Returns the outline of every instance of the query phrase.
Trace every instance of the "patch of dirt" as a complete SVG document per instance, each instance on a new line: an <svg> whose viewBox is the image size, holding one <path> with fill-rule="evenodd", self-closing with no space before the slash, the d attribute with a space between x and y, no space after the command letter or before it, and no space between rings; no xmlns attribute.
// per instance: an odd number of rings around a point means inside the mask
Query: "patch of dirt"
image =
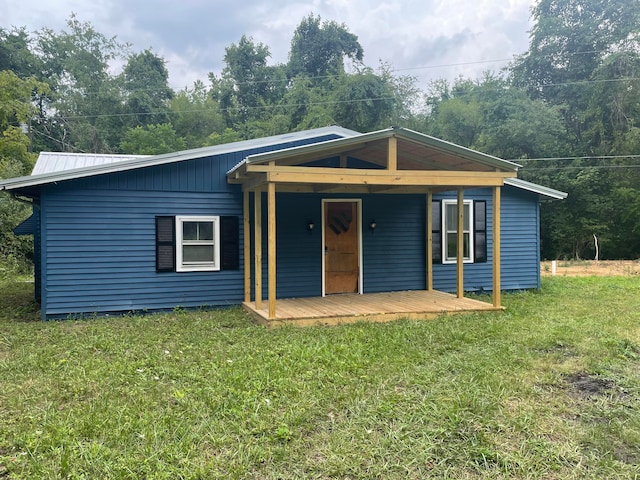
<svg viewBox="0 0 640 480"><path fill-rule="evenodd" d="M613 381L593 376L587 373L581 372L567 375L565 380L572 390L581 397L587 398L608 393L614 385Z"/></svg>
<svg viewBox="0 0 640 480"><path fill-rule="evenodd" d="M640 275L640 260L613 260L591 261L556 261L556 276L631 276ZM553 275L551 261L541 262L541 276L549 276Z"/></svg>

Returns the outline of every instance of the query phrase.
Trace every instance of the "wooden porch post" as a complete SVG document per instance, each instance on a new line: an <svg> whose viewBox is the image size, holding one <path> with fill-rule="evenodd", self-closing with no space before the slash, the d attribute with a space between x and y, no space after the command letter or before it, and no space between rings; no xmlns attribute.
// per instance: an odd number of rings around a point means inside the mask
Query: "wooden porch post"
<svg viewBox="0 0 640 480"><path fill-rule="evenodd" d="M250 235L250 210L249 201L250 203L249 191L245 190L243 193L243 246L244 268L244 302L248 304L251 300L251 276L250 253L250 246L251 242Z"/></svg>
<svg viewBox="0 0 640 480"><path fill-rule="evenodd" d="M457 224L457 298L464 298L464 279L463 275L464 255L464 190L462 187L458 187L457 192L457 209L458 213Z"/></svg>
<svg viewBox="0 0 640 480"><path fill-rule="evenodd" d="M497 308L501 307L501 269L500 246L501 226L500 222L501 210L501 187L493 187L493 230L492 228L493 241L493 306Z"/></svg>
<svg viewBox="0 0 640 480"><path fill-rule="evenodd" d="M269 315L269 319L276 318L276 194L275 183L271 182L268 185L268 293Z"/></svg>
<svg viewBox="0 0 640 480"><path fill-rule="evenodd" d="M254 251L255 249L254 260L255 288L255 306L256 310L262 309L262 223L261 200L262 192L257 188L254 194L254 228L255 242Z"/></svg>
<svg viewBox="0 0 640 480"><path fill-rule="evenodd" d="M428 190L426 201L426 207L427 223L426 227L427 231L426 262L426 275L427 273L426 281L427 291L433 291L433 274L432 270L433 268L433 213L432 215L433 197L432 192Z"/></svg>
<svg viewBox="0 0 640 480"><path fill-rule="evenodd" d="M397 138L393 136L388 138L388 154L387 169L391 171L397 171Z"/></svg>

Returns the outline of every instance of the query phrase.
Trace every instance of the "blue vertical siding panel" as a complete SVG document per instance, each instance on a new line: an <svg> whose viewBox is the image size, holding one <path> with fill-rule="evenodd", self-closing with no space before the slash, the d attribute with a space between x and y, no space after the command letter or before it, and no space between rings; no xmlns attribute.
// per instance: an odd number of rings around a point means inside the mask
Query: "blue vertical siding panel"
<svg viewBox="0 0 640 480"><path fill-rule="evenodd" d="M426 289L426 262L425 258L426 242L425 218L426 202L426 195L370 195L363 198L363 248L364 270L364 293ZM376 220L376 229L372 232L368 227L372 220Z"/></svg>
<svg viewBox="0 0 640 480"><path fill-rule="evenodd" d="M279 194L276 199L277 219L276 229L277 233L276 255L277 261L277 295L281 298L291 297L318 296L322 294L322 226L321 196L306 194ZM263 267L264 279L263 284L266 295L267 280L267 264ZM309 220L313 220L315 227L310 234L307 227ZM267 258L266 242L263 248L263 256ZM266 227L263 232L266 241L267 232ZM264 228L268 225L264 222Z"/></svg>
<svg viewBox="0 0 640 480"><path fill-rule="evenodd" d="M41 318L46 320L47 290L47 281L48 275L46 259L47 259L47 248L48 244L47 239L47 210L46 206L47 202L47 197L46 192L42 192L40 196L40 267L41 275L40 290L41 312Z"/></svg>
<svg viewBox="0 0 640 480"><path fill-rule="evenodd" d="M33 257L34 265L34 296L36 301L40 303L42 291L41 289L42 281L41 258L41 222L39 201L34 201L33 212L35 219L34 244L34 253Z"/></svg>

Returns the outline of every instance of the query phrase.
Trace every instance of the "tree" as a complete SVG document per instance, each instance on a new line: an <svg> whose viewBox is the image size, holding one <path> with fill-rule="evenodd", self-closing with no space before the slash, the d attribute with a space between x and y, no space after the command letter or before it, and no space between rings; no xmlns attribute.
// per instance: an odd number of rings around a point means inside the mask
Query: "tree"
<svg viewBox="0 0 640 480"><path fill-rule="evenodd" d="M177 135L171 124L160 124L158 125L148 125L144 127L138 126L127 131L121 144L121 148L124 153L147 155L155 155L183 150L185 149L185 141Z"/></svg>
<svg viewBox="0 0 640 480"><path fill-rule="evenodd" d="M27 125L35 112L35 108L30 103L32 92L47 92L47 86L33 78L21 79L14 73L10 71L0 71L0 179L15 177L29 174L33 167L35 156L29 152L29 139L21 127ZM26 269L27 264L26 259L30 257L32 250L31 240L23 237L19 238L14 236L12 230L18 223L27 218L30 212L28 206L9 197L6 193L1 193L0 198L0 262L5 268L8 266L22 270Z"/></svg>
<svg viewBox="0 0 640 480"><path fill-rule="evenodd" d="M31 40L25 28L14 28L7 30L0 28L0 71L11 71L21 78L25 79L30 77L34 77L38 78L42 70L39 59L31 52Z"/></svg>
<svg viewBox="0 0 640 480"><path fill-rule="evenodd" d="M301 21L294 33L289 54L289 60L287 66L288 77L304 76L312 79L315 86L324 81L324 77L344 74L344 62L347 57L355 62L363 62L363 50L356 35L350 33L346 25L331 21L322 22L321 17L310 14Z"/></svg>
<svg viewBox="0 0 640 480"><path fill-rule="evenodd" d="M192 89L184 89L176 93L170 102L171 122L175 129L177 135L185 139L187 148L193 148L210 145L208 137L214 133L219 133L225 130L225 122L218 104L211 96L209 92L201 81L196 81Z"/></svg>
<svg viewBox="0 0 640 480"><path fill-rule="evenodd" d="M166 123L168 119L167 109L170 101L173 96L173 91L168 84L169 73L166 68L164 59L156 55L148 49L140 53L130 55L123 72L123 86L127 96L126 99L125 108L133 125L139 125L143 126L153 124Z"/></svg>
<svg viewBox="0 0 640 480"><path fill-rule="evenodd" d="M55 32L46 28L39 32L37 47L43 63L43 73L51 88L51 95L41 100L42 117L37 126L43 137L55 140L57 150L76 150L100 153L117 151L124 126L122 90L119 79L109 75L110 62L123 56L128 46L119 43L115 38L108 38L96 31L91 24L79 21L73 14L67 23L69 31Z"/></svg>
<svg viewBox="0 0 640 480"><path fill-rule="evenodd" d="M243 35L237 45L233 44L225 49L225 66L219 79L213 73L209 74L213 96L219 103L228 126L237 130L244 128L248 122L263 119L268 116L268 106L278 101L284 93L286 85L283 67L274 66L267 66L267 60L270 56L269 48L261 43L255 43L252 38Z"/></svg>
<svg viewBox="0 0 640 480"><path fill-rule="evenodd" d="M386 79L377 75L369 68L365 68L357 74L343 77L336 83L333 106L333 116L338 124L357 131L366 132L391 126L391 119L393 114L396 99L393 93L392 86Z"/></svg>

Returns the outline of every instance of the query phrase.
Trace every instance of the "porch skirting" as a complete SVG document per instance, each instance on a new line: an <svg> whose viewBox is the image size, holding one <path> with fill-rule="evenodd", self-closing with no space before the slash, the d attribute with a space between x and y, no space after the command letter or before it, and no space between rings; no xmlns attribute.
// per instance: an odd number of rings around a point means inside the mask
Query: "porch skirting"
<svg viewBox="0 0 640 480"><path fill-rule="evenodd" d="M269 319L268 305L263 302L263 308L256 310L254 302L246 302L242 305L262 324L269 326L295 325L299 326L322 325L332 325L359 322L383 322L401 319L431 319L442 315L483 311L501 311L502 307L495 307L491 304L468 298L462 298L443 292L433 290L431 291L408 291L362 294L342 294L319 297L278 299L275 319Z"/></svg>

